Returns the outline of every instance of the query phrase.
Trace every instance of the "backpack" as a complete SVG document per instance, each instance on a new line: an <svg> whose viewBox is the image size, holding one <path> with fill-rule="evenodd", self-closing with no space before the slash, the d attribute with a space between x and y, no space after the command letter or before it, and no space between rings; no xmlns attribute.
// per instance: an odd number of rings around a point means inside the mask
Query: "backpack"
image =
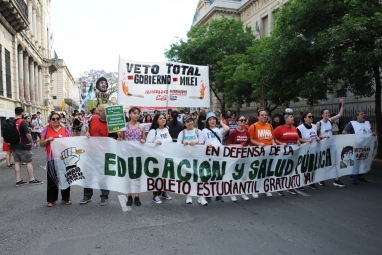
<svg viewBox="0 0 382 255"><path fill-rule="evenodd" d="M3 124L1 128L2 136L4 141L8 143L15 144L20 143L21 141L20 129L20 125L23 120L24 119L19 119L11 121L10 121ZM18 129L17 127L16 125L18 125Z"/></svg>

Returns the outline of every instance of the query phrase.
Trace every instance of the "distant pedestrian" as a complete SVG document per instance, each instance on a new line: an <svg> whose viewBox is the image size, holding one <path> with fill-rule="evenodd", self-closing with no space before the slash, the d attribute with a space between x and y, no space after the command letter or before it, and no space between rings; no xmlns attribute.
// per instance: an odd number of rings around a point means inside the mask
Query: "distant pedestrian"
<svg viewBox="0 0 382 255"><path fill-rule="evenodd" d="M21 162L25 162L29 177L29 184L40 184L44 183L34 178L33 160L33 155L32 151L33 145L33 140L30 132L26 123L23 119L24 115L24 109L21 107L15 107L15 119L16 127L20 134L20 140L18 143L10 144L10 148L12 152L15 164L16 182L16 187L27 183L21 179Z"/></svg>

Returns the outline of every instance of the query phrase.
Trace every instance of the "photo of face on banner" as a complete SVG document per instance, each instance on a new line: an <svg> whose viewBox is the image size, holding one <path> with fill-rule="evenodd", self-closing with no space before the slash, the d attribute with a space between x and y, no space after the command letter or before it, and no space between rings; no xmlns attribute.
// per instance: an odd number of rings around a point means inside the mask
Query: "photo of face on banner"
<svg viewBox="0 0 382 255"><path fill-rule="evenodd" d="M101 77L97 80L96 85L96 89L101 92L106 92L108 88L108 83L106 78L102 77Z"/></svg>

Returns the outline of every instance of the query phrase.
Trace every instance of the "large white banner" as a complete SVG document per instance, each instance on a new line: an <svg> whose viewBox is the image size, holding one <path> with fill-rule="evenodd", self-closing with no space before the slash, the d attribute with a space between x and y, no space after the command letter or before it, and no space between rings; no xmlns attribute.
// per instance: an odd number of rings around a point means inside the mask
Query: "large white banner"
<svg viewBox="0 0 382 255"><path fill-rule="evenodd" d="M70 185L79 185L84 187L117 191L124 193L132 193L159 190L196 196L208 196L270 192L300 187L328 179L352 174L365 173L370 170L373 157L373 152L376 148L376 137L368 135L338 135L322 141L293 146L235 147L231 146L209 147L203 145L185 146L174 143L158 145L135 142L119 141L104 137L75 137L56 139L52 142L52 147L59 178L59 185L62 190Z"/></svg>
<svg viewBox="0 0 382 255"><path fill-rule="evenodd" d="M118 104L122 105L145 106L159 106L163 107L167 105L173 107L210 107L210 94L208 70L208 66L199 66L195 65L171 62L160 62L156 63L152 62L139 62L121 59L119 61L119 76L118 99Z"/></svg>

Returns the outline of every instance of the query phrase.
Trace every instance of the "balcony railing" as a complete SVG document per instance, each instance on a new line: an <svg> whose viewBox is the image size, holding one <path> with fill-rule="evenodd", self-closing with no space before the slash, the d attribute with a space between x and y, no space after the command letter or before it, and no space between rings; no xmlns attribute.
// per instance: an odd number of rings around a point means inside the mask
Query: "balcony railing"
<svg viewBox="0 0 382 255"><path fill-rule="evenodd" d="M15 0L17 3L20 9L25 16L27 19L28 17L28 7L26 3L25 4L24 0Z"/></svg>

